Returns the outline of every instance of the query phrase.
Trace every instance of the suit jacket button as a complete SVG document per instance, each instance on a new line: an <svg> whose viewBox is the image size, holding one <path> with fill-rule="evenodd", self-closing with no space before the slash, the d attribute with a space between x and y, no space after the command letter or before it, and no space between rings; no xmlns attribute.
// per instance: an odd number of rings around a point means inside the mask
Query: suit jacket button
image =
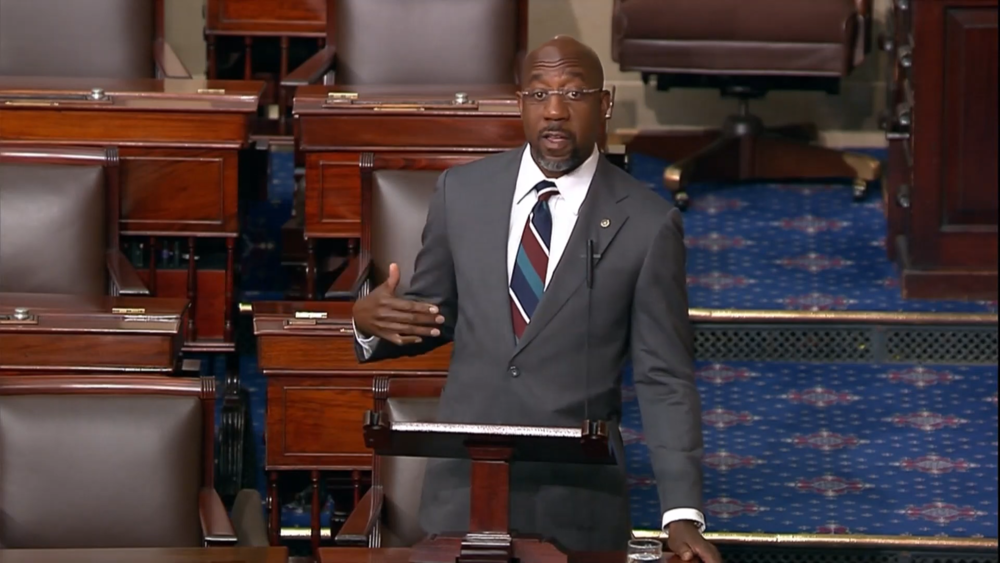
<svg viewBox="0 0 1000 563"><path fill-rule="evenodd" d="M510 376L515 378L520 376L520 370L515 366L510 366L508 369Z"/></svg>

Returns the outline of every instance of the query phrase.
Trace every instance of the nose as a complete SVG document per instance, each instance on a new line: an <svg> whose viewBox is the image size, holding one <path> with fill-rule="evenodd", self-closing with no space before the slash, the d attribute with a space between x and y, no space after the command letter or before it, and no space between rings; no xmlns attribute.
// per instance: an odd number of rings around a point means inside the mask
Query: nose
<svg viewBox="0 0 1000 563"><path fill-rule="evenodd" d="M567 120L569 116L568 107L567 103L561 95L553 94L544 102L544 118L551 121L560 121Z"/></svg>

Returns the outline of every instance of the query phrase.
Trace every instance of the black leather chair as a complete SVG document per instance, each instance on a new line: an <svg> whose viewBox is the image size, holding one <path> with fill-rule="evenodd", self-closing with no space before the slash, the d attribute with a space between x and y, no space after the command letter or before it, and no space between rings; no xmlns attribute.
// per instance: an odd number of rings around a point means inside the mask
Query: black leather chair
<svg viewBox="0 0 1000 563"><path fill-rule="evenodd" d="M727 119L721 130L695 136L692 140L693 154L684 154L666 169L663 180L681 209L688 205L687 185L700 181L792 180L846 178L853 182L855 198L863 198L869 184L881 177L880 161L866 155L849 153L811 144L818 136L813 125L768 128L749 110L749 101L776 89L813 90L837 93L842 79L859 66L871 48L872 0L698 0L614 0L612 55L623 71L641 71L644 80L655 80L658 90L689 87L717 89L740 102L738 112ZM682 145L676 138L663 138L663 144Z"/></svg>

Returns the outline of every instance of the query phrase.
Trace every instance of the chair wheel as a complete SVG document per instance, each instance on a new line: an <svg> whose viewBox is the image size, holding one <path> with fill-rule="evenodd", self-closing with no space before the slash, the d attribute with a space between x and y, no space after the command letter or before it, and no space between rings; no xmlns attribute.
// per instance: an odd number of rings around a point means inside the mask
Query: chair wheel
<svg viewBox="0 0 1000 563"><path fill-rule="evenodd" d="M853 200L858 201L863 200L866 195L868 190L868 182L864 180L860 179L856 179L853 183Z"/></svg>
<svg viewBox="0 0 1000 563"><path fill-rule="evenodd" d="M676 207L682 211L686 211L689 205L690 201L688 194L685 192L677 192L674 196L674 202Z"/></svg>

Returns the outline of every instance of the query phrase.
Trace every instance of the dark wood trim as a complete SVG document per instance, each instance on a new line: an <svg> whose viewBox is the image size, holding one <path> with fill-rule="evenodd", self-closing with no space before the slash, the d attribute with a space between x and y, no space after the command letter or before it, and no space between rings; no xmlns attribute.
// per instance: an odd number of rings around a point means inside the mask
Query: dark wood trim
<svg viewBox="0 0 1000 563"><path fill-rule="evenodd" d="M155 40L165 40L165 7L164 0L153 0L154 4L154 26Z"/></svg>

